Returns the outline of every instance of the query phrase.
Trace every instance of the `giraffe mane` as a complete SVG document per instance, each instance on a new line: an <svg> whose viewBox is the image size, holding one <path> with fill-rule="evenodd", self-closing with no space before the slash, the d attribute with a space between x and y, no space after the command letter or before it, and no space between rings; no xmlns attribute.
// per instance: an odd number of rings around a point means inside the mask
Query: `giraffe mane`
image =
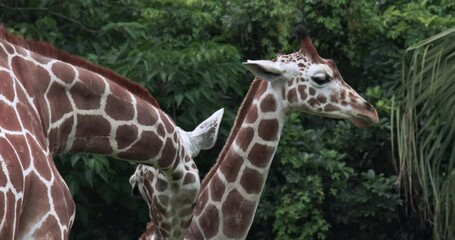
<svg viewBox="0 0 455 240"><path fill-rule="evenodd" d="M149 222L146 227L146 229L144 233L139 237L139 240L145 240L149 239L149 236L152 236L155 232L156 230L156 226L151 222Z"/></svg>
<svg viewBox="0 0 455 240"><path fill-rule="evenodd" d="M3 39L10 43L24 48L46 57L56 59L93 72L97 73L122 87L134 94L140 98L159 108L159 105L157 101L145 88L121 75L109 69L92 63L82 58L65 52L58 49L54 46L46 42L27 39L9 33L4 25L0 23L0 40Z"/></svg>
<svg viewBox="0 0 455 240"><path fill-rule="evenodd" d="M219 155L215 164L210 170L205 177L202 182L201 187L201 191L206 187L208 183L215 173L223 161L237 134L240 128L242 123L245 118L250 106L251 106L254 99L256 93L260 86L260 85L265 82L257 78L255 78L250 87L248 92L243 101L238 111L237 116L231 129L230 133L222 150Z"/></svg>

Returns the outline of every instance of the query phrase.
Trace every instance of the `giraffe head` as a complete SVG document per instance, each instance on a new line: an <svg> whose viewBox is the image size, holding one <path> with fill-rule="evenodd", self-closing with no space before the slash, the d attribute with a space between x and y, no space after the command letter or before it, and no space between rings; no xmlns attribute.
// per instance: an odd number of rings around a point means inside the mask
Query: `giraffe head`
<svg viewBox="0 0 455 240"><path fill-rule="evenodd" d="M135 172L130 179L130 183L132 187L133 195L140 196L144 199L149 207L149 215L152 221L151 228L148 227L148 235L158 237L159 234L162 238L174 238L179 239L191 221L193 209L200 189L200 181L197 167L193 160L198 154L200 150L204 150L212 148L216 141L220 124L224 111L220 109L189 133L177 127L177 131L182 147L182 151L187 153L176 166L170 182L165 181L166 176L159 170L149 166L143 165L138 165ZM176 192L177 183L181 183L181 190ZM186 169L186 171L180 171L177 169Z"/></svg>
<svg viewBox="0 0 455 240"><path fill-rule="evenodd" d="M207 150L213 147L216 141L220 124L225 109L220 109L196 127L193 131L189 132L185 131L178 127L178 134L180 137L182 145L192 158L196 157L201 150ZM148 199L153 191L153 184L145 182L152 182L158 172L151 167L143 165L139 165L134 173L130 178L130 183L133 189L133 195L141 195L149 203L149 199ZM186 165L192 165L193 163L192 159L181 159L182 163L184 161ZM188 166L188 167L197 171L196 166Z"/></svg>
<svg viewBox="0 0 455 240"><path fill-rule="evenodd" d="M379 122L377 113L373 106L364 99L344 81L333 60L321 58L312 43L310 38L305 30L302 26L298 26L295 31L297 36L301 39L301 46L300 50L294 53L286 55L280 55L274 61L260 60L253 61L249 60L242 64L258 78L266 81L271 82L273 88L279 90L283 100L283 104L286 113L294 111L300 111L312 114L329 117L349 120L355 125L359 127L365 127Z"/></svg>

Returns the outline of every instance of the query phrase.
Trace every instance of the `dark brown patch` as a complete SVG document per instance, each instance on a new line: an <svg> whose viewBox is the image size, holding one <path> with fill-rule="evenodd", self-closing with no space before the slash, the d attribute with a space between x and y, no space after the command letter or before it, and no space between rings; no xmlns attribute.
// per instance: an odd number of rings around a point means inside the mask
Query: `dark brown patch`
<svg viewBox="0 0 455 240"><path fill-rule="evenodd" d="M225 184L221 181L217 174L215 174L209 184L210 194L212 201L221 201L223 195L226 189L226 188Z"/></svg>
<svg viewBox="0 0 455 240"><path fill-rule="evenodd" d="M297 94L297 90L294 88L292 89L288 92L287 99L290 103L294 103L298 101Z"/></svg>
<svg viewBox="0 0 455 240"><path fill-rule="evenodd" d="M261 168L262 168L266 167L268 163L269 163L271 158L274 153L275 149L271 147L257 143L252 147L252 148L248 156L248 160L255 166Z"/></svg>
<svg viewBox="0 0 455 240"><path fill-rule="evenodd" d="M320 103L324 103L328 100L327 99L323 94L319 94L317 97L317 99Z"/></svg>
<svg viewBox="0 0 455 240"><path fill-rule="evenodd" d="M256 203L244 199L237 190L232 190L228 195L225 201L222 206L223 222L223 232L225 236L229 238L238 239L246 235L249 229L256 207Z"/></svg>
<svg viewBox="0 0 455 240"><path fill-rule="evenodd" d="M65 82L69 84L71 84L75 79L76 74L73 68L68 64L60 62L56 62L52 65L51 70L55 75L56 77Z"/></svg>
<svg viewBox="0 0 455 240"><path fill-rule="evenodd" d="M308 102L310 105L310 106L314 108L316 106L320 105L319 101L314 98L312 98L308 100Z"/></svg>
<svg viewBox="0 0 455 240"><path fill-rule="evenodd" d="M261 83L256 92L256 96L262 96L267 89L268 85L268 82L264 81L261 81Z"/></svg>
<svg viewBox="0 0 455 240"><path fill-rule="evenodd" d="M242 166L244 160L243 159L240 155L233 150L231 149L228 153L226 157L229 161L224 161L220 166L219 168L228 182L234 182L236 179L241 166Z"/></svg>
<svg viewBox="0 0 455 240"><path fill-rule="evenodd" d="M272 94L268 94L262 101L260 104L261 111L264 112L272 112L276 111L277 107L276 104L276 100Z"/></svg>
<svg viewBox="0 0 455 240"><path fill-rule="evenodd" d="M204 227L204 237L205 239L209 239L216 235L218 233L219 227L219 214L217 209L214 205L210 204L206 206L199 220L200 220L200 225Z"/></svg>
<svg viewBox="0 0 455 240"><path fill-rule="evenodd" d="M27 167L30 165L30 161L29 157L24 157L29 155L29 151L26 145L25 139L21 136L14 137L8 138L11 144L4 138L0 138L0 145L2 162L6 164L7 171L11 180L12 184L15 186L17 191L23 191L22 187L24 184L23 180L24 178L22 170L22 167ZM0 187L5 187L7 180L5 173L5 171L0 171ZM26 165L21 167L22 163ZM15 150L18 154L16 156ZM5 205L0 205L1 206Z"/></svg>
<svg viewBox="0 0 455 240"><path fill-rule="evenodd" d="M328 104L324 107L324 111L327 112L337 111L341 109L339 107L329 103L330 104Z"/></svg>
<svg viewBox="0 0 455 240"><path fill-rule="evenodd" d="M105 119L101 116L93 115L77 115L77 121L76 138L104 137L108 137L110 133L111 127L110 122Z"/></svg>
<svg viewBox="0 0 455 240"><path fill-rule="evenodd" d="M174 131L174 125L170 120L166 114L164 112L160 111L159 114L160 114L160 118L163 123L167 133L173 133Z"/></svg>
<svg viewBox="0 0 455 240"><path fill-rule="evenodd" d="M305 85L299 85L298 88L298 92L299 90L301 100L305 100L307 98L307 94L305 90L306 90L307 86Z"/></svg>
<svg viewBox="0 0 455 240"><path fill-rule="evenodd" d="M120 158L131 160L143 161L153 159L157 156L160 151L163 144L162 140L153 132L149 131L144 131L141 135L141 139L134 144L128 151L119 153L118 156Z"/></svg>
<svg viewBox="0 0 455 240"><path fill-rule="evenodd" d="M254 123L256 120L258 116L258 111L257 106L251 106L245 118L245 122L248 123Z"/></svg>
<svg viewBox="0 0 455 240"><path fill-rule="evenodd" d="M73 111L71 104L66 91L64 87L61 85L54 82L51 86L47 95L47 97L50 103L51 118L51 122L54 122L62 118L64 114L68 113Z"/></svg>
<svg viewBox="0 0 455 240"><path fill-rule="evenodd" d="M195 216L201 216L199 215L203 212L202 211L206 205L208 201L208 197L209 193L207 192L210 191L206 188L204 189L202 189L200 194L199 195L197 202L197 204L195 208Z"/></svg>
<svg viewBox="0 0 455 240"><path fill-rule="evenodd" d="M14 100L15 92L13 86L13 80L10 74L4 71L0 71L0 80L2 81L0 89L0 96L1 96L5 97L8 101L12 102ZM1 47L0 49L1 51Z"/></svg>
<svg viewBox="0 0 455 240"><path fill-rule="evenodd" d="M340 94L340 98L341 100L345 100L346 98L346 90L342 89Z"/></svg>
<svg viewBox="0 0 455 240"><path fill-rule="evenodd" d="M28 91L36 90L32 92L45 92L45 91L49 85L50 81L50 76L46 69L40 66L36 65L32 62L25 59L21 57L14 57L12 60L12 70L15 75ZM40 97L42 96L37 96Z"/></svg>
<svg viewBox="0 0 455 240"><path fill-rule="evenodd" d="M246 151L252 140L254 136L254 130L250 127L244 127L240 129L238 134L236 138L236 144L244 151Z"/></svg>
<svg viewBox="0 0 455 240"><path fill-rule="evenodd" d="M3 48L0 47L0 66L5 67L7 67L8 66L7 61L9 53L5 52ZM2 41L0 41L0 42L4 42Z"/></svg>
<svg viewBox="0 0 455 240"><path fill-rule="evenodd" d="M158 115L157 112L153 106L143 101L138 101L136 105L137 109L137 120L139 124L146 126L151 126L155 124L158 119Z"/></svg>
<svg viewBox="0 0 455 240"><path fill-rule="evenodd" d="M274 141L278 139L278 133L279 125L278 120L274 119L265 119L260 122L258 129L258 134L263 140L268 141Z"/></svg>
<svg viewBox="0 0 455 240"><path fill-rule="evenodd" d="M17 115L16 112L12 106L8 105L4 102L0 100L0 112L1 116L0 127L7 130L14 131L21 131L21 128L19 120Z"/></svg>
<svg viewBox="0 0 455 240"><path fill-rule="evenodd" d="M94 138L76 138L71 148L71 151L76 152L94 153L101 154L105 154L107 155L112 153L112 148L108 137L98 137Z"/></svg>
<svg viewBox="0 0 455 240"><path fill-rule="evenodd" d="M11 142L12 146L7 143L5 138L0 138L0 147L2 155L6 162L8 166L12 167L11 171L9 168L8 170L12 176L22 176L22 171L22 169L26 169L30 167L31 164L30 159L30 152L26 141L26 137L22 135L7 135L8 140ZM22 177L17 178L12 180L19 180L22 187ZM17 156L12 149L12 147L17 152ZM22 167L17 164L20 160ZM13 171L13 173L10 172Z"/></svg>
<svg viewBox="0 0 455 240"><path fill-rule="evenodd" d="M8 52L8 56L10 54L14 54L15 50L13 47L13 45L9 43L5 43L4 46L5 47L7 52Z"/></svg>
<svg viewBox="0 0 455 240"><path fill-rule="evenodd" d="M245 168L243 172L242 176L240 180L240 185L244 188L247 193L252 194L258 194L261 192L264 182L263 175L262 175L257 171L253 169L247 168Z"/></svg>
<svg viewBox="0 0 455 240"><path fill-rule="evenodd" d="M312 97L313 96L316 94L316 90L314 88L310 87L309 88L309 93Z"/></svg>
<svg viewBox="0 0 455 240"><path fill-rule="evenodd" d="M138 128L134 125L122 125L117 128L116 135L116 141L119 149L122 149L127 147L131 145L138 137Z"/></svg>
<svg viewBox="0 0 455 240"><path fill-rule="evenodd" d="M0 203L2 207L0 209L0 213L2 217L3 215L3 219L16 219L18 215L19 216L20 216L20 212L22 208L22 206L21 202L16 202L16 198L13 192L11 191L7 191L3 194L0 194ZM2 236L14 236L15 232L16 229L15 229L11 227L3 227L2 232ZM6 220L5 224L9 224L11 222Z"/></svg>
<svg viewBox="0 0 455 240"><path fill-rule="evenodd" d="M74 100L75 104L78 109L86 110L95 109L99 109L101 105L101 95L105 92L105 87L104 83L101 78L97 75L89 72L83 69L79 69L79 77L82 81L78 81L70 88L70 93Z"/></svg>
<svg viewBox="0 0 455 240"><path fill-rule="evenodd" d="M197 179L196 178L193 174L189 173L187 174L186 175L184 179L183 184L188 184L195 183Z"/></svg>
<svg viewBox="0 0 455 240"><path fill-rule="evenodd" d="M50 150L54 153L57 153L65 149L68 139L69 135L72 131L75 117L72 117L67 119L61 124L56 128L51 130L51 132L49 135L51 139L49 140L55 140L53 141L49 141L50 147L49 145ZM52 136L56 136L53 139Z"/></svg>
<svg viewBox="0 0 455 240"><path fill-rule="evenodd" d="M48 215L48 217L41 223L43 227L36 229L38 230L34 232L33 237L35 239L44 239L49 238L49 233L60 233L59 220L58 222L54 215Z"/></svg>
<svg viewBox="0 0 455 240"><path fill-rule="evenodd" d="M39 175L48 181L51 181L52 177L51 169L49 165L49 164L53 163L53 161L47 158L47 157L39 145L35 142L31 136L27 135L27 139L30 147L30 153L32 157L32 161L34 162L35 168L39 171Z"/></svg>
<svg viewBox="0 0 455 240"><path fill-rule="evenodd" d="M171 167L173 162L176 160L176 153L177 153L176 149L172 140L168 138L166 141L166 142L162 151L161 157L158 161L158 166L165 169Z"/></svg>
<svg viewBox="0 0 455 240"><path fill-rule="evenodd" d="M75 210L75 204L70 192L66 185L57 172L57 171L53 162L52 163L54 175L56 177L53 185L51 189L51 194L54 201L54 207L56 211L58 217L62 223L67 223Z"/></svg>
<svg viewBox="0 0 455 240"><path fill-rule="evenodd" d="M134 107L132 103L130 98L128 98L129 95L125 93L119 94L121 93L117 93L116 95L112 94L108 96L106 103L105 112L111 117L116 120L123 121L121 120L125 121L132 120L134 117Z"/></svg>
<svg viewBox="0 0 455 240"><path fill-rule="evenodd" d="M164 129L164 128L163 124L159 123L158 127L157 125L157 130L158 136L162 137L164 138L166 133Z"/></svg>
<svg viewBox="0 0 455 240"><path fill-rule="evenodd" d="M184 174L184 172L180 170L176 171L173 171L171 175L173 181L176 181L183 178ZM179 161L174 161L177 163L179 163ZM187 176L185 178L189 175L190 175L192 174L187 174ZM175 169L174 167L173 169Z"/></svg>
<svg viewBox="0 0 455 240"><path fill-rule="evenodd" d="M71 151L75 151L104 154L110 154L112 150L109 139L110 127L110 123L105 119L99 116L85 115L77 115L77 122L76 137Z"/></svg>

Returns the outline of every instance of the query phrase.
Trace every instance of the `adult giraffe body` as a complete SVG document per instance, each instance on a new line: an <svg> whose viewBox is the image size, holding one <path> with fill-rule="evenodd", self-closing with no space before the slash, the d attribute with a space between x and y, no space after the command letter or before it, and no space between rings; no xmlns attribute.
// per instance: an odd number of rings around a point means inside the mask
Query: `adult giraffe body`
<svg viewBox="0 0 455 240"><path fill-rule="evenodd" d="M295 29L297 34L301 40L301 47L299 51L288 55L280 55L273 61L249 61L243 64L256 76L238 112L235 122L225 146L220 154L216 163L203 181L192 221L185 235L184 239L245 239L254 217L273 157L277 148L283 127L289 114L296 111L329 117L351 120L356 126L363 127L378 123L378 117L375 109L344 82L333 61L321 58L318 54L304 28L300 26ZM141 238L154 235L152 227Z"/></svg>
<svg viewBox="0 0 455 240"><path fill-rule="evenodd" d="M67 239L75 214L75 205L68 188L55 167L52 156L62 152L77 152L98 153L153 166L164 174L164 181L174 189L172 193L187 196L181 201L193 201L188 205L193 206L200 187L197 169L191 158L202 148L212 143L206 143L207 139L214 141L217 131L206 128L197 136L179 129L159 107L155 99L143 88L111 71L92 64L80 58L64 53L45 43L31 41L12 35L0 25L0 221L0 239ZM175 204L171 195L162 205ZM219 127L213 124L209 127Z"/></svg>

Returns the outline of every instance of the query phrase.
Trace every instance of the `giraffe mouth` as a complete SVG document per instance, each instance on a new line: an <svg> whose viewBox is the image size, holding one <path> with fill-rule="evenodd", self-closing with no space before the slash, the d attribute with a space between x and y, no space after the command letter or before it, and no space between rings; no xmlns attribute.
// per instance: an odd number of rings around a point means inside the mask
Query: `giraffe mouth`
<svg viewBox="0 0 455 240"><path fill-rule="evenodd" d="M355 126L363 128L368 127L374 124L378 124L378 120L376 116L375 120L368 116L360 114L356 114L358 115L352 117L351 120L351 121Z"/></svg>

